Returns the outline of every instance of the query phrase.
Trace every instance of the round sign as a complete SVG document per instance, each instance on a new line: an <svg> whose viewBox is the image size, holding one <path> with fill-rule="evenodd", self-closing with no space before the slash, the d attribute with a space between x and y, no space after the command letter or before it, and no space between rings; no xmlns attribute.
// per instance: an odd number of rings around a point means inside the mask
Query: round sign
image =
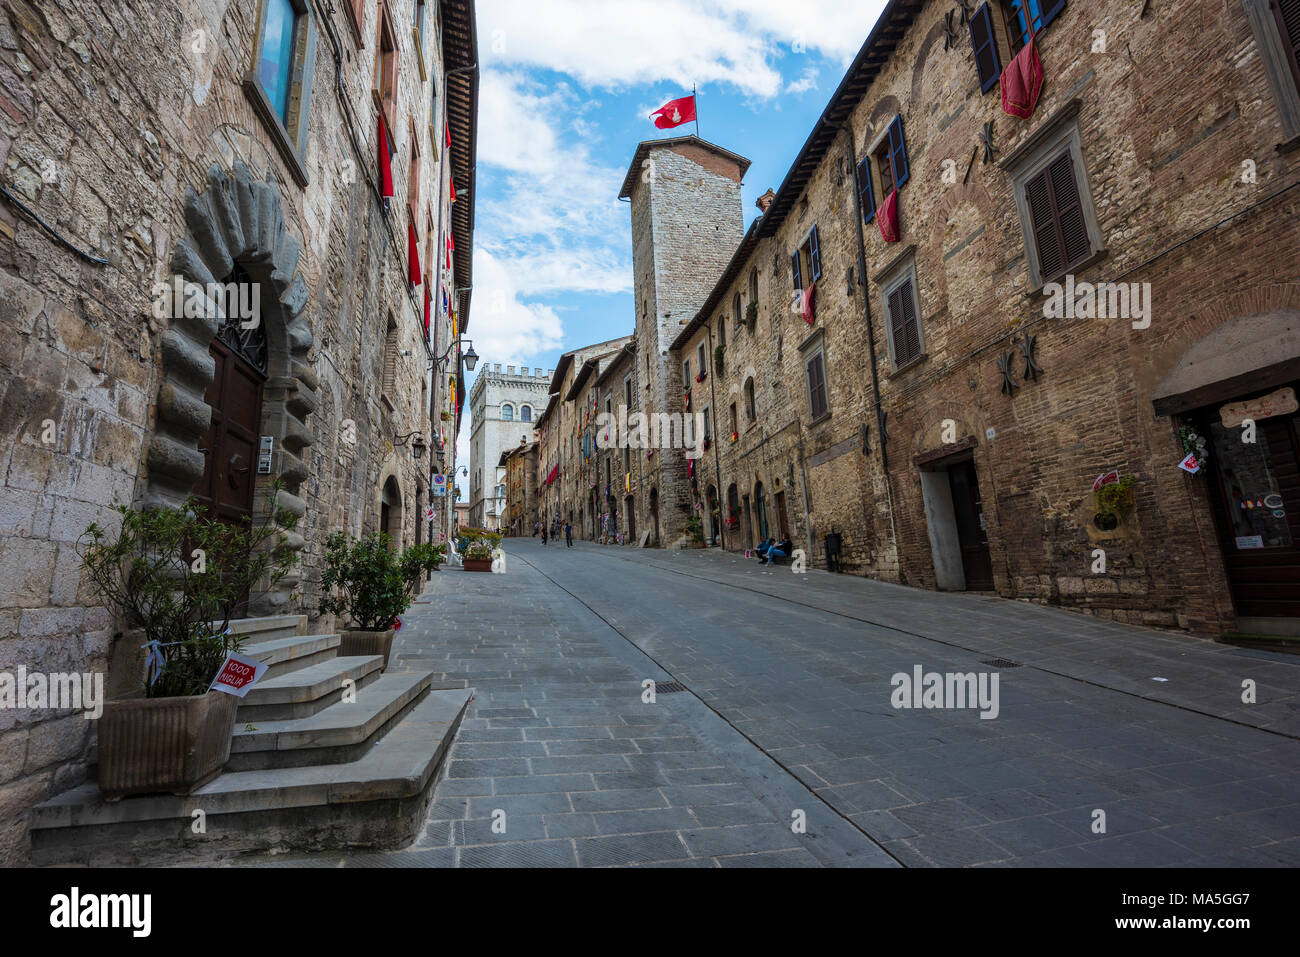
<svg viewBox="0 0 1300 957"><path fill-rule="evenodd" d="M1264 500L1265 506L1271 509L1279 509L1283 507L1283 500L1280 494L1275 493L1267 496Z"/></svg>

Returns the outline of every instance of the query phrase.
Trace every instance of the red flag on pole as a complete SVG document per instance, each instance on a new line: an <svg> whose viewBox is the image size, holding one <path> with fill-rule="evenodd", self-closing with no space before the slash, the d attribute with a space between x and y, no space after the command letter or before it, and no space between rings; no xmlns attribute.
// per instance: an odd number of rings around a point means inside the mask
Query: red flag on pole
<svg viewBox="0 0 1300 957"><path fill-rule="evenodd" d="M450 187L450 200L452 204L456 203L457 199L455 186L454 183L454 178L449 177Z"/></svg>
<svg viewBox="0 0 1300 957"><path fill-rule="evenodd" d="M692 121L696 121L696 110L695 95L671 100L649 117L654 120L656 128L663 129L670 129Z"/></svg>
<svg viewBox="0 0 1300 957"><path fill-rule="evenodd" d="M445 132L445 145L447 149L450 149L452 144L449 123L444 126Z"/></svg>

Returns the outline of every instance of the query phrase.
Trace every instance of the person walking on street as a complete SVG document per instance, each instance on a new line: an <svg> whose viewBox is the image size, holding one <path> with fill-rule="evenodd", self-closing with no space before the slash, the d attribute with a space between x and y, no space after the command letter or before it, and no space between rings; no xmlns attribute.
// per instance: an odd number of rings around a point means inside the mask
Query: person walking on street
<svg viewBox="0 0 1300 957"><path fill-rule="evenodd" d="M541 539L543 546L547 545L548 536L546 527L543 526L541 530Z"/></svg>
<svg viewBox="0 0 1300 957"><path fill-rule="evenodd" d="M565 531L566 547L573 547L572 528L571 523L565 523Z"/></svg>

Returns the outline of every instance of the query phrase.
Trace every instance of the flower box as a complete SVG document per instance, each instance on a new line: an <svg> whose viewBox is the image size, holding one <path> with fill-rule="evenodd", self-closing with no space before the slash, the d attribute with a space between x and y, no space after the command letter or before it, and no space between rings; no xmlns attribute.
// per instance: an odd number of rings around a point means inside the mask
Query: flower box
<svg viewBox="0 0 1300 957"><path fill-rule="evenodd" d="M337 653L338 657L383 655L383 665L381 670L387 670L394 634L394 628L383 631L347 630L341 631L341 639Z"/></svg>
<svg viewBox="0 0 1300 957"><path fill-rule="evenodd" d="M106 801L114 802L128 795L162 792L186 796L218 775L229 757L238 698L223 692L212 691L196 696L128 699L107 702L97 724L99 785Z"/></svg>
<svg viewBox="0 0 1300 957"><path fill-rule="evenodd" d="M477 559L465 558L463 560L464 570L468 572L483 572L490 573L492 569L493 559Z"/></svg>

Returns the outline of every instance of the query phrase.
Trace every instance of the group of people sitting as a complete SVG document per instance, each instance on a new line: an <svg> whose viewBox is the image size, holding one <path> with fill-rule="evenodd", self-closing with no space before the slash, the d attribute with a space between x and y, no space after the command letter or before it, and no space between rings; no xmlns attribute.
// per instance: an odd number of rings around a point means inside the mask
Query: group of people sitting
<svg viewBox="0 0 1300 957"><path fill-rule="evenodd" d="M755 546L754 552L761 564L768 565L772 564L777 560L789 557L792 552L792 543L790 539L786 538L778 542L773 538L769 537Z"/></svg>

